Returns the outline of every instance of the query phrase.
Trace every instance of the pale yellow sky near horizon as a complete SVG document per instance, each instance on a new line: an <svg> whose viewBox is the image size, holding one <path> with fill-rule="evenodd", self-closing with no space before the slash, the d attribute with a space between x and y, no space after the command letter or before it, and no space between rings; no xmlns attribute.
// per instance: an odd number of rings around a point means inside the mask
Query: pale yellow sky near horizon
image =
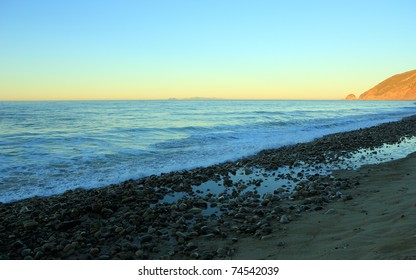
<svg viewBox="0 0 416 280"><path fill-rule="evenodd" d="M102 84L87 82L70 83L61 78L62 82L52 83L45 82L46 78L38 82L22 79L23 83L0 83L0 100L6 101L43 100L162 100L172 98L180 99L197 97L227 99L301 99L324 100L334 100L343 99L347 95L352 93L358 96L382 80L375 78L366 83L359 81L347 82L335 77L318 82L307 78L296 81L287 78L281 81L277 77L275 82L265 80L261 82L257 81L250 81L248 76L246 80L242 79L240 85L238 80L228 82L200 82L181 84L180 80L175 81L161 80L159 84L155 81L147 84L125 80L116 82L108 78L103 80Z"/></svg>
<svg viewBox="0 0 416 280"><path fill-rule="evenodd" d="M129 76L122 77L116 73L112 76L112 72L80 75L68 79L68 72L59 71L49 77L43 73L37 74L37 79L30 77L23 72L21 77L0 82L0 100L135 100L147 100L176 98L180 99L196 97L230 99L302 99L333 100L342 99L351 92L358 96L362 93L388 77L384 74L375 71L370 73L367 82L362 76L354 75L341 75L337 72L328 73L322 78L319 74L311 75L309 69L305 71L299 71L298 76L294 73L288 73L272 75L270 72L262 77L256 76L254 72L243 75L234 75L223 73L222 77L211 74L204 79L204 73L190 74L191 79L186 79L186 73L173 74L169 75L163 71L159 74L165 76L157 78L157 69L148 74L145 79L139 77Z"/></svg>

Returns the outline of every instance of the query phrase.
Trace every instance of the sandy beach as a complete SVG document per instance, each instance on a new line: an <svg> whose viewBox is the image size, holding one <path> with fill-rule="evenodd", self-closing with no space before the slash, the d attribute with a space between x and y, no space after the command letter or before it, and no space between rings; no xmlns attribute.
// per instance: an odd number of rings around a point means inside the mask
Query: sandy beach
<svg viewBox="0 0 416 280"><path fill-rule="evenodd" d="M361 183L349 191L355 199L347 201L338 201L330 204L325 210L306 213L283 228L279 228L274 237L264 240L260 240L248 238L241 240L233 258L238 259L341 259L345 260L366 259L416 259L416 232L415 228L416 212L416 154L411 154L407 158L383 164L366 166L356 171L344 171L336 172L335 176L355 178Z"/></svg>
<svg viewBox="0 0 416 280"><path fill-rule="evenodd" d="M416 259L416 253L414 224L416 212L414 192L416 158L415 153L404 159L354 170L332 171L326 169L360 149L366 149L361 158L383 156L373 148L388 144L397 144L406 137L416 136L416 116L401 120L364 129L328 135L313 141L261 152L257 155L208 167L151 176L91 190L79 189L48 197L36 197L0 205L0 259L176 259Z"/></svg>

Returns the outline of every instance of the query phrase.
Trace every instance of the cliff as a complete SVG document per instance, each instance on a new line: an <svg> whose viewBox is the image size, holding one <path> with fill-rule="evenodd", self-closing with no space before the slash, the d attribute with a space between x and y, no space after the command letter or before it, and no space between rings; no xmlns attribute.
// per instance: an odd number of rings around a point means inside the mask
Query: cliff
<svg viewBox="0 0 416 280"><path fill-rule="evenodd" d="M362 100L416 100L416 70L412 70L407 72L395 75L383 81L369 90L360 95L359 99Z"/></svg>

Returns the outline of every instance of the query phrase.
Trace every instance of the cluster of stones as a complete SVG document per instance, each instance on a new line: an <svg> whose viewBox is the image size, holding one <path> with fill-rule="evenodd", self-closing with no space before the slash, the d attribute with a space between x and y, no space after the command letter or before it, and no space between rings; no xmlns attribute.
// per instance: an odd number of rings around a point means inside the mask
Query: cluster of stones
<svg viewBox="0 0 416 280"><path fill-rule="evenodd" d="M135 180L101 189L69 191L62 195L45 198L34 198L14 203L2 204L0 208L1 222L0 235L3 242L0 248L3 258L18 259L183 259L194 258L198 259L229 258L234 250L233 245L242 236L253 236L257 238L268 238L277 225L287 223L297 215L304 211L321 210L323 205L334 199L343 198L338 189L350 187L349 183L337 181L328 177L317 177L298 185L292 195L282 189L278 189L262 197L254 191L246 192L242 195L224 193L218 196L210 195L202 196L187 196L174 203L157 203L164 196L146 184L136 185ZM201 213L209 205L220 208L221 214L208 216Z"/></svg>
<svg viewBox="0 0 416 280"><path fill-rule="evenodd" d="M348 153L356 151L360 149L371 149L376 147L380 147L384 144L394 144L400 142L403 138L416 136L416 115L402 119L401 121L385 123L373 127L347 132L331 134L307 143L300 143L295 145L287 146L274 150L265 150L254 156L243 159L241 163L273 170L278 165L282 166L286 165L290 166L301 160L307 163L321 163L336 162L338 158L348 156Z"/></svg>

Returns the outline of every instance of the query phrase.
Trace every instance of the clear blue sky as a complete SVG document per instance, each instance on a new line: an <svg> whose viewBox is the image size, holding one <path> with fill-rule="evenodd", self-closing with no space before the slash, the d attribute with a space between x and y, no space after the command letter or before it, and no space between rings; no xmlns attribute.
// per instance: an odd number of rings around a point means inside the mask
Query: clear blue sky
<svg viewBox="0 0 416 280"><path fill-rule="evenodd" d="M134 1L36 1L0 0L0 100L21 99L149 99L198 96L236 98L290 98L339 99L350 93L359 94L391 75L416 68L416 1L246 1L242 0Z"/></svg>

